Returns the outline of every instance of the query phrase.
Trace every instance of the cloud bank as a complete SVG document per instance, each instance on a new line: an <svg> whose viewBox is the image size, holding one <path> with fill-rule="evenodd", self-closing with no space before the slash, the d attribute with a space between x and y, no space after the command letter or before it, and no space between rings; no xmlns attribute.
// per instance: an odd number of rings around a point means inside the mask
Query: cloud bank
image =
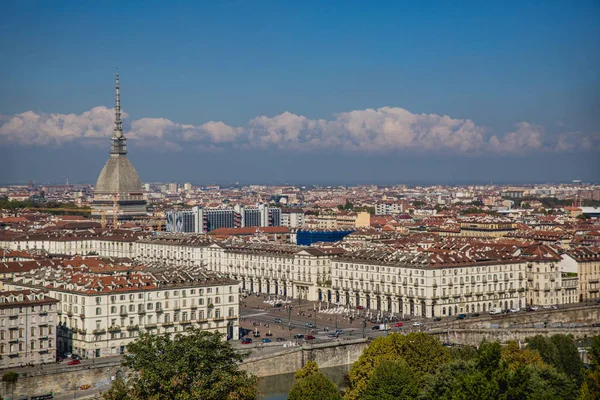
<svg viewBox="0 0 600 400"><path fill-rule="evenodd" d="M260 116L252 119L244 127L234 127L219 121L211 121L201 125L182 124L163 118L143 118L131 121L126 127L126 136L138 145L161 148L167 151L180 151L187 148L211 151L229 147L273 149L296 151L335 151L381 153L400 151L416 151L461 154L523 154L540 151L569 152L600 149L600 140L598 136L570 133L554 136L547 135L541 126L523 122L515 124L514 131L501 135L493 134L485 127L477 125L471 120L433 114L415 114L405 109L396 107L384 107L377 109L356 110L337 114L331 119L313 119L287 112L272 117ZM113 130L114 110L99 106L80 114L39 114L29 111L16 115L0 117L0 144L35 145L59 145L69 142L87 142L109 139Z"/></svg>

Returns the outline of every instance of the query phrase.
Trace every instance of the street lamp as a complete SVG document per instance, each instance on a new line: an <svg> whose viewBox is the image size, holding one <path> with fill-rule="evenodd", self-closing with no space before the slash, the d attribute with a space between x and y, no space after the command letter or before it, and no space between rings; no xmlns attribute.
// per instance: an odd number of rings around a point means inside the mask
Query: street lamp
<svg viewBox="0 0 600 400"><path fill-rule="evenodd" d="M291 313L292 307L291 303L288 307L288 329L291 330Z"/></svg>

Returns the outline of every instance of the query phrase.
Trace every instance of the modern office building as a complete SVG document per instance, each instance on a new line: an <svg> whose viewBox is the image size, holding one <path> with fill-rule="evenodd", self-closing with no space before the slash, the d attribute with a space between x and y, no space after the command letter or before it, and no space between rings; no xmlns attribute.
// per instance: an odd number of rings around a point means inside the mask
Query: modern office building
<svg viewBox="0 0 600 400"><path fill-rule="evenodd" d="M187 210L171 210L166 213L167 219L167 232L190 233L205 233L216 229L223 228L258 227L277 226L281 226L281 214L279 209L265 205L260 205L256 207L235 206L234 208L205 208L197 206Z"/></svg>

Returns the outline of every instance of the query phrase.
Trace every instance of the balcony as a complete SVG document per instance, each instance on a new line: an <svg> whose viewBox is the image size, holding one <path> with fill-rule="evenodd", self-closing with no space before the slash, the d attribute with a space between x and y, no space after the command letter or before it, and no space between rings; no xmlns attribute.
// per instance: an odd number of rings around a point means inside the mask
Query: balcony
<svg viewBox="0 0 600 400"><path fill-rule="evenodd" d="M190 320L183 320L179 322L182 325L188 325L192 324L192 321Z"/></svg>
<svg viewBox="0 0 600 400"><path fill-rule="evenodd" d="M11 330L17 330L19 329L18 326L9 326L8 329Z"/></svg>
<svg viewBox="0 0 600 400"><path fill-rule="evenodd" d="M85 319L85 314L81 314L79 315L80 319L83 319L81 320Z"/></svg>
<svg viewBox="0 0 600 400"><path fill-rule="evenodd" d="M238 318L238 316L234 316L236 315L232 316L227 316L226 319L229 320L237 320Z"/></svg>
<svg viewBox="0 0 600 400"><path fill-rule="evenodd" d="M49 340L49 337L47 336L43 336L39 337L39 340Z"/></svg>
<svg viewBox="0 0 600 400"><path fill-rule="evenodd" d="M93 334L98 335L104 334L106 333L106 329L102 328L98 328L100 329L95 329L93 330Z"/></svg>
<svg viewBox="0 0 600 400"><path fill-rule="evenodd" d="M11 320L16 320L18 317L18 315L10 315L9 318Z"/></svg>
<svg viewBox="0 0 600 400"><path fill-rule="evenodd" d="M224 317L222 316L218 316L220 317L214 317L213 320L215 322L219 322L224 320Z"/></svg>
<svg viewBox="0 0 600 400"><path fill-rule="evenodd" d="M163 325L161 326L165 327L169 327L174 325L174 322L165 322L161 324Z"/></svg>
<svg viewBox="0 0 600 400"><path fill-rule="evenodd" d="M200 323L207 323L208 321L208 319L204 318L199 318L197 322Z"/></svg>
<svg viewBox="0 0 600 400"><path fill-rule="evenodd" d="M128 316L128 312L126 311L120 311L120 316L122 317L126 317Z"/></svg>
<svg viewBox="0 0 600 400"><path fill-rule="evenodd" d="M108 331L112 333L120 332L121 331L121 327L117 325L112 326L108 327Z"/></svg>
<svg viewBox="0 0 600 400"><path fill-rule="evenodd" d="M14 358L19 357L19 353L17 352L12 352L7 355L11 358Z"/></svg>
<svg viewBox="0 0 600 400"><path fill-rule="evenodd" d="M137 325L128 325L126 329L128 330L126 331L135 331L139 330L139 326Z"/></svg>
<svg viewBox="0 0 600 400"><path fill-rule="evenodd" d="M39 315L42 316L47 316L48 314L48 312L46 311L40 311Z"/></svg>
<svg viewBox="0 0 600 400"><path fill-rule="evenodd" d="M157 324L155 323L148 323L150 324L146 324L144 327L146 330L155 329L157 328Z"/></svg>
<svg viewBox="0 0 600 400"><path fill-rule="evenodd" d="M192 304L191 309L196 309L199 307L197 305L193 305Z"/></svg>

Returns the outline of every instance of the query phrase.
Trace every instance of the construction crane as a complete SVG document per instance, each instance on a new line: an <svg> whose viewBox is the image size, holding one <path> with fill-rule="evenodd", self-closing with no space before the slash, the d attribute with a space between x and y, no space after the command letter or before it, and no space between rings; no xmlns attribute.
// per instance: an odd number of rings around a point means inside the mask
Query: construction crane
<svg viewBox="0 0 600 400"><path fill-rule="evenodd" d="M106 215L106 211L104 208L101 212L101 225L102 229L105 229L107 224Z"/></svg>

